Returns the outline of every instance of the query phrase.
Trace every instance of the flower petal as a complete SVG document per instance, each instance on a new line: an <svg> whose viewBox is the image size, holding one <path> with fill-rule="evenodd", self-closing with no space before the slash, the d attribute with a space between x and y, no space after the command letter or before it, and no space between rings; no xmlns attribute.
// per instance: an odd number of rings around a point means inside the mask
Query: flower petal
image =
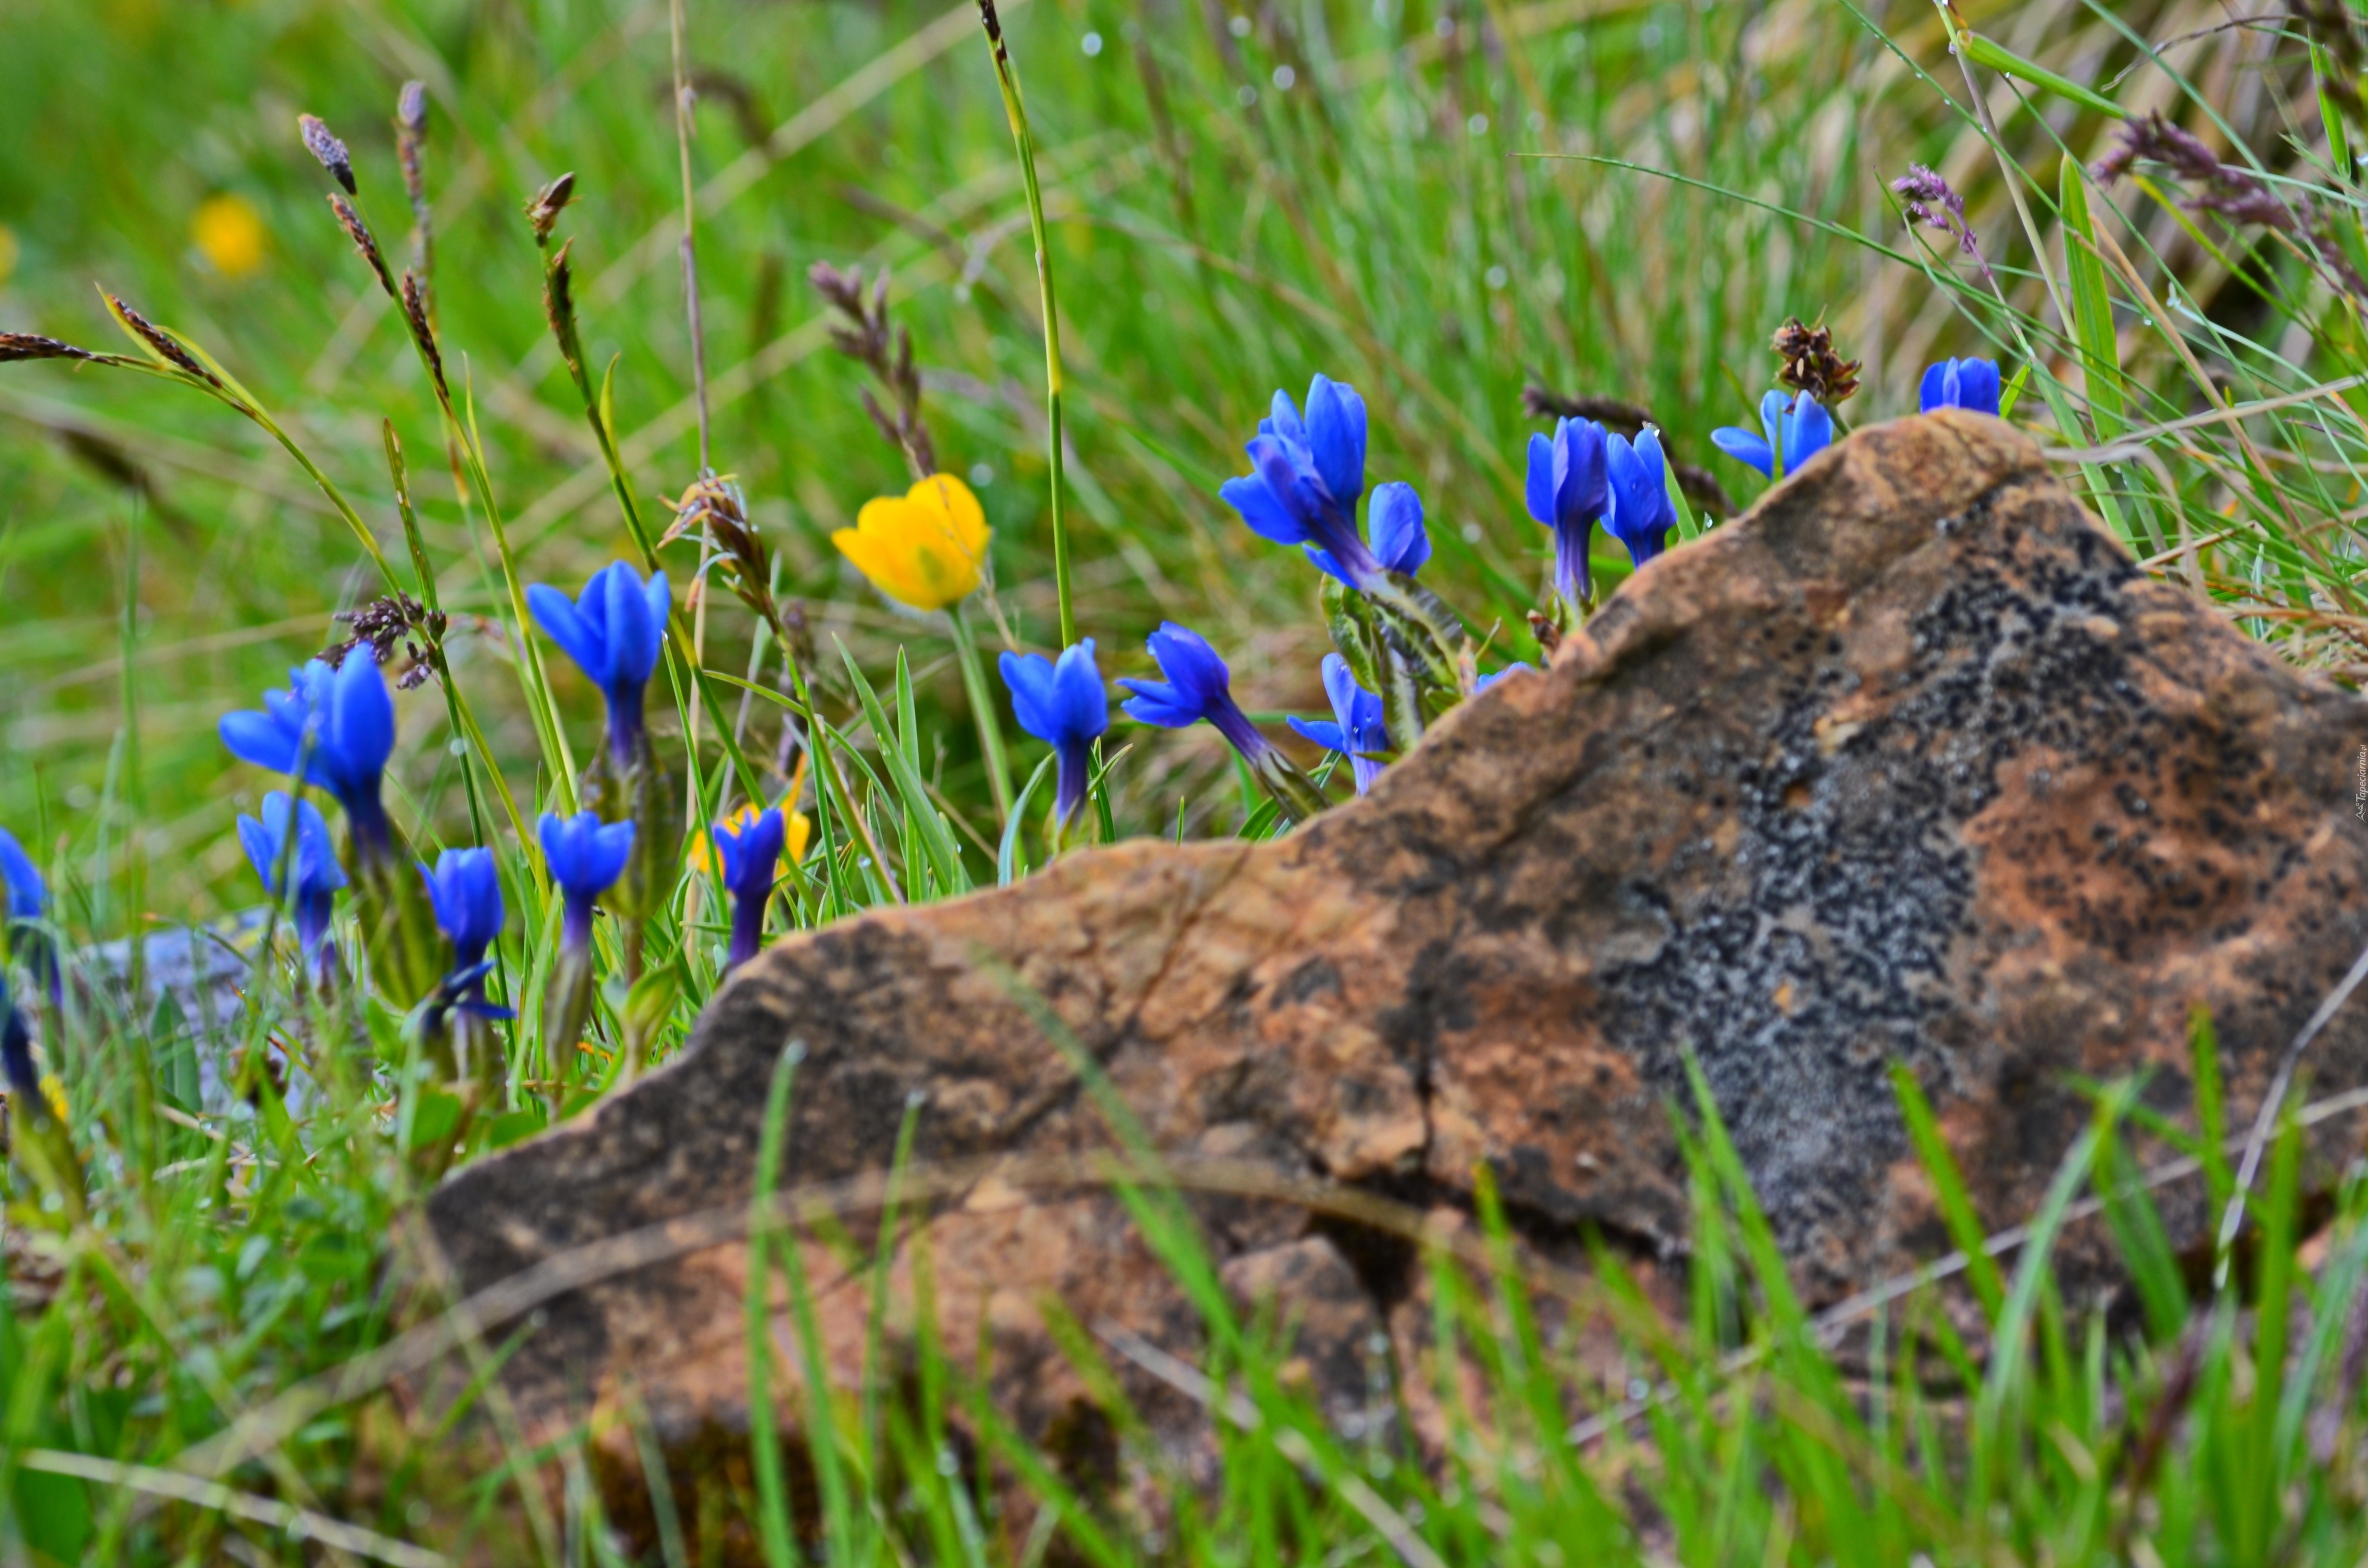
<svg viewBox="0 0 2368 1568"><path fill-rule="evenodd" d="M1367 418L1363 402L1352 386L1332 381L1319 373L1313 378L1307 403L1307 439L1315 470L1333 496L1343 507L1352 506L1362 491L1367 441Z"/></svg>
<svg viewBox="0 0 2368 1568"><path fill-rule="evenodd" d="M1260 474L1230 478L1219 487L1219 497L1237 511L1253 533L1274 543L1288 545L1304 541L1306 531L1293 517L1284 501L1273 492Z"/></svg>
<svg viewBox="0 0 2368 1568"><path fill-rule="evenodd" d="M1773 475L1773 453L1768 442L1760 437L1740 427L1725 426L1713 430L1711 440L1722 451L1766 475Z"/></svg>
<svg viewBox="0 0 2368 1568"><path fill-rule="evenodd" d="M1286 716L1286 725L1304 738L1327 751L1346 753L1349 750L1349 744L1340 725L1331 721L1304 720L1295 716Z"/></svg>
<svg viewBox="0 0 2368 1568"><path fill-rule="evenodd" d="M1386 569L1407 575L1414 575L1429 558L1432 550L1425 528L1422 504L1412 485L1400 482L1389 482L1376 487L1370 505L1368 522L1372 551Z"/></svg>
<svg viewBox="0 0 2368 1568"><path fill-rule="evenodd" d="M223 716L218 724L218 733L226 748L239 759L274 773L288 774L295 768L299 748L296 735L266 713L242 710Z"/></svg>

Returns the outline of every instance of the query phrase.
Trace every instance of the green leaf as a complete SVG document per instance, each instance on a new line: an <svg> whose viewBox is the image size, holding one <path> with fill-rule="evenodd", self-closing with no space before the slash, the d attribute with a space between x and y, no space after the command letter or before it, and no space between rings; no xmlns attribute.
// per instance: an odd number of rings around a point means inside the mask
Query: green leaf
<svg viewBox="0 0 2368 1568"><path fill-rule="evenodd" d="M937 875L939 885L950 896L969 891L972 884L950 829L928 799L928 790L915 764L897 742L882 703L843 642L838 642L839 651L867 719L880 743L880 754L898 794L911 806L920 843Z"/></svg>
<svg viewBox="0 0 2368 1568"><path fill-rule="evenodd" d="M2126 427L2126 396L2118 358L2118 341L2104 267L2100 257L2087 196L2085 176L2078 161L2066 153L2060 164L2060 204L2074 331L2086 372L2089 411L2100 444L2113 441Z"/></svg>
<svg viewBox="0 0 2368 1568"><path fill-rule="evenodd" d="M1039 764L1021 790L1005 824L997 852L997 886L1008 885L1019 876L1026 874L1027 868L1021 858L1021 834L1028 809L1038 788L1057 758L1049 753Z"/></svg>
<svg viewBox="0 0 2368 1568"><path fill-rule="evenodd" d="M2050 91L2117 120L2126 119L2126 110L2092 89L2028 60L1968 28L1956 32L1956 46L1972 62Z"/></svg>

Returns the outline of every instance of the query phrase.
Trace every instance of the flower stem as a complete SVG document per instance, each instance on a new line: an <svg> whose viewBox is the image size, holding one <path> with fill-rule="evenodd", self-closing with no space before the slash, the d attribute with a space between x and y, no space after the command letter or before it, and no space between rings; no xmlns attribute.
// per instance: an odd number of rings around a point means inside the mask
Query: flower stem
<svg viewBox="0 0 2368 1568"><path fill-rule="evenodd" d="M994 0L979 0L982 22L992 50L999 87L1021 167L1038 269L1046 358L1048 440L1052 528L1061 645L1065 648L1076 641L1070 561L1063 501L1063 450L1062 376L1056 305L1042 196L1025 108ZM1008 801L1008 787L1006 779L997 795L999 806Z"/></svg>
<svg viewBox="0 0 2368 1568"><path fill-rule="evenodd" d="M1009 770L997 713L974 635L968 625L960 603L949 608L953 640L968 699L973 710L999 824L1009 820L1012 798Z"/></svg>

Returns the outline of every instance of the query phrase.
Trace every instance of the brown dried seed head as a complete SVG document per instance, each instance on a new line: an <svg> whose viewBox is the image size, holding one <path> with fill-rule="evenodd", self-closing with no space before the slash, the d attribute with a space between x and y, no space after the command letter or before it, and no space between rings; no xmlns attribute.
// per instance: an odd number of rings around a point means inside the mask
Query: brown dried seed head
<svg viewBox="0 0 2368 1568"><path fill-rule="evenodd" d="M401 279L400 299L409 328L427 364L440 395L448 391L439 352L427 312L424 288L415 273L406 269Z"/></svg>
<svg viewBox="0 0 2368 1568"><path fill-rule="evenodd" d="M546 268L545 314L556 343L572 372L580 372L581 357L573 308L572 292L571 238L551 258Z"/></svg>
<svg viewBox="0 0 2368 1568"><path fill-rule="evenodd" d="M1859 391L1861 362L1843 359L1834 347L1830 330L1822 324L1811 329L1793 317L1774 334L1770 345L1782 362L1778 377L1780 384L1795 391L1810 392L1829 408L1846 400Z"/></svg>
<svg viewBox="0 0 2368 1568"><path fill-rule="evenodd" d="M103 292L111 311L129 330L156 354L176 368L214 387L222 387L221 380L170 335L119 298Z"/></svg>
<svg viewBox="0 0 2368 1568"><path fill-rule="evenodd" d="M540 188L525 208L538 245L545 245L562 212L572 201L575 176L570 171L558 176Z"/></svg>
<svg viewBox="0 0 2368 1568"><path fill-rule="evenodd" d="M0 333L0 362L58 358L90 360L99 358L91 352L52 338L31 334Z"/></svg>
<svg viewBox="0 0 2368 1568"><path fill-rule="evenodd" d="M347 148L319 118L308 113L300 115L300 130L304 145L348 194L356 193L357 187Z"/></svg>
<svg viewBox="0 0 2368 1568"><path fill-rule="evenodd" d="M396 288L373 235L351 202L338 193L330 193L327 199L339 222L357 250L370 267L390 298L396 296Z"/></svg>

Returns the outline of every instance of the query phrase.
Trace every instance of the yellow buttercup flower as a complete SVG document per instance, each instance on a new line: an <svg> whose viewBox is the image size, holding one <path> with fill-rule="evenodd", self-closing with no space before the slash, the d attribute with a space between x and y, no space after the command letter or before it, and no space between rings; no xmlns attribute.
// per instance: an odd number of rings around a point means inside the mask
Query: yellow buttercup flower
<svg viewBox="0 0 2368 1568"><path fill-rule="evenodd" d="M903 497L878 497L861 507L855 528L837 530L832 542L884 596L924 612L947 608L973 592L979 585L991 533L977 498L959 478L940 473L916 483Z"/></svg>
<svg viewBox="0 0 2368 1568"><path fill-rule="evenodd" d="M244 278L261 268L267 256L268 237L262 217L252 203L235 193L222 192L206 199L199 207L191 222L191 241L219 274L230 278Z"/></svg>
<svg viewBox="0 0 2368 1568"><path fill-rule="evenodd" d="M813 824L805 814L790 807L787 797L779 804L784 817L784 858L790 862L801 862L810 841ZM711 835L703 831L691 836L689 860L692 869L705 875L718 872ZM734 810L721 824L736 834L761 815L760 809L750 801Z"/></svg>

